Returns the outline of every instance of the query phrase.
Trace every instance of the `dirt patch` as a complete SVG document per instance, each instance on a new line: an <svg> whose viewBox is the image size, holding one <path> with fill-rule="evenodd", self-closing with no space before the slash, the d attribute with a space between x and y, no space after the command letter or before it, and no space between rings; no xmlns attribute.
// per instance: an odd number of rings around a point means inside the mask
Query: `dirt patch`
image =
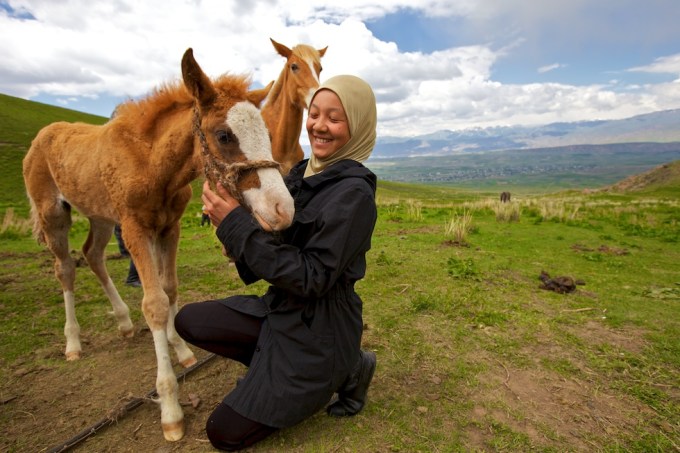
<svg viewBox="0 0 680 453"><path fill-rule="evenodd" d="M438 231L438 228L433 226L426 225L424 226L420 226L412 228L398 230L395 234L399 236L407 236L411 234L431 234Z"/></svg>
<svg viewBox="0 0 680 453"><path fill-rule="evenodd" d="M601 449L609 438L636 437L637 429L655 415L650 408L632 397L608 388L607 382L602 382L601 375L589 369L585 359L579 349L561 345L548 335L539 332L537 340L521 349L523 366L512 365L510 359L505 360L482 353L474 360L486 364L488 370L479 376L480 385L468 398L474 402L470 423L466 429L467 446L475 450L484 450L505 431L525 435L533 445L549 447L556 441L570 446L575 451L592 451ZM567 326L570 333L588 345L608 345L621 354L642 353L647 346L641 329L611 329L594 319L581 324ZM569 369L563 374L558 371L561 366Z"/></svg>
<svg viewBox="0 0 680 453"><path fill-rule="evenodd" d="M114 451L118 452L163 451L211 451L210 446L204 431L205 421L212 410L232 387L245 368L237 363L219 358L212 359L180 381L180 402L183 406L187 428L185 438L177 443L165 442L160 427L160 410L156 403L146 398L141 406L124 415L120 410L132 399L145 397L155 388L156 362L151 334L143 328L131 340L124 340L111 333L83 338L84 357L76 362L66 362L63 358L62 343L55 338L55 346L35 352L32 357L18 361L10 367L8 382L3 383L0 397L7 420L3 420L3 435L0 441L0 451L41 452L58 447L81 432L108 418L112 420L111 425L105 425L96 435L77 445L70 451ZM207 355L203 352L198 352L199 361ZM179 374L183 369L176 364L175 369Z"/></svg>
<svg viewBox="0 0 680 453"><path fill-rule="evenodd" d="M603 244L596 248L592 248L578 243L576 243L571 246L571 249L577 252L597 252L609 255L622 256L628 255L630 252L626 249L621 248L613 247Z"/></svg>
<svg viewBox="0 0 680 453"><path fill-rule="evenodd" d="M441 247L443 248L454 247L460 247L469 248L470 246L468 243L455 240L446 240L441 243Z"/></svg>
<svg viewBox="0 0 680 453"><path fill-rule="evenodd" d="M593 320L588 320L584 324L577 326L572 326L568 329L589 344L608 344L613 346L622 352L629 352L637 354L642 353L648 344L644 337L646 332L642 329L637 329L630 327L614 330L605 326L600 322Z"/></svg>
<svg viewBox="0 0 680 453"><path fill-rule="evenodd" d="M515 431L523 433L536 445L546 444L548 439L558 438L571 446L577 451L586 451L598 449L604 439L612 434L626 431L633 436L635 429L652 411L636 401L611 395L595 383L579 379L565 379L557 374L535 369L527 370L508 367L499 363L497 367L484 376L485 390L474 397L476 404L472 412L474 422L470 435L471 440L476 439L483 444L485 436L479 431L478 426L492 426L499 430L506 426Z"/></svg>

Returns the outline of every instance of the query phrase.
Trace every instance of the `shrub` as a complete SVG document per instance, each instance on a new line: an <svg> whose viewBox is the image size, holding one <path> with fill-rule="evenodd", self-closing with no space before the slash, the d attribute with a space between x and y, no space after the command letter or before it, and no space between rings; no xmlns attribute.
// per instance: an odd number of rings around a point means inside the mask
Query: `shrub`
<svg viewBox="0 0 680 453"><path fill-rule="evenodd" d="M479 274L472 259L468 258L463 259L455 257L452 257L447 260L447 268L448 274L455 278L476 278Z"/></svg>
<svg viewBox="0 0 680 453"><path fill-rule="evenodd" d="M0 226L0 236L4 239L12 239L26 236L30 234L31 228L31 224L30 220L21 218L16 215L14 209L10 207L6 211L1 225Z"/></svg>
<svg viewBox="0 0 680 453"><path fill-rule="evenodd" d="M422 203L418 201L409 198L406 202L407 219L413 221L423 221L422 208Z"/></svg>
<svg viewBox="0 0 680 453"><path fill-rule="evenodd" d="M520 218L520 207L519 203L515 202L510 202L504 203L497 201L494 206L494 211L496 218L497 222L519 222Z"/></svg>
<svg viewBox="0 0 680 453"><path fill-rule="evenodd" d="M445 227L445 236L453 237L453 240L458 243L463 244L467 242L466 239L468 234L472 229L472 216L470 212L465 209L462 214L458 216L456 215L446 222Z"/></svg>

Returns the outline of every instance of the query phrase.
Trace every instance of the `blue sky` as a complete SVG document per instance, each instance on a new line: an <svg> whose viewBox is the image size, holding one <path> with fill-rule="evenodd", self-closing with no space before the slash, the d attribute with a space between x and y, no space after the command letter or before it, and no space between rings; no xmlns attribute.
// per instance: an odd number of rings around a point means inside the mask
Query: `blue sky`
<svg viewBox="0 0 680 453"><path fill-rule="evenodd" d="M92 2L88 0L0 0L0 57L0 93L106 116L124 99L143 97L159 84L179 79L179 61L185 49L193 46L198 62L210 76L229 71L250 73L257 88L276 78L284 63L271 46L270 37L289 46L304 42L319 48L328 46L321 79L347 72L364 78L373 86L378 100L379 134L395 136L422 135L440 130L600 119L617 119L654 111L680 108L680 1L670 0L369 0L319 1L167 0Z"/></svg>

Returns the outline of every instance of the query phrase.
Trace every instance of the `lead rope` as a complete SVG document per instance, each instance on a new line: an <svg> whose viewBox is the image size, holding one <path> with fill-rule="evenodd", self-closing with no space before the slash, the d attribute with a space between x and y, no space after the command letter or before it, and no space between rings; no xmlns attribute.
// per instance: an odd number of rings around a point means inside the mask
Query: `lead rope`
<svg viewBox="0 0 680 453"><path fill-rule="evenodd" d="M242 193L238 190L237 185L239 179L242 173L246 171L262 168L275 168L280 169L280 164L272 160L245 161L228 163L217 159L214 155L210 153L206 137L200 127L200 117L197 105L194 105L194 113L192 129L193 133L199 138L204 164L204 172L208 180L214 184L218 182L235 198L237 199L242 206L246 206Z"/></svg>

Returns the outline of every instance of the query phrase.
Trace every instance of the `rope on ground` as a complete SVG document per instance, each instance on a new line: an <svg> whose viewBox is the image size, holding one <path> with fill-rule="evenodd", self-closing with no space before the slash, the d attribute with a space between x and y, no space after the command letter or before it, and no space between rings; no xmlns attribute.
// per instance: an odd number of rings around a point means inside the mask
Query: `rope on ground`
<svg viewBox="0 0 680 453"><path fill-rule="evenodd" d="M122 408L111 412L115 413L115 417L110 414L93 425L83 430L75 436L59 445L54 447L47 452L50 453L59 453L67 451L81 442L95 434L105 427L115 423L126 414L141 405L145 402L158 396L155 388L142 397L136 397L131 400ZM192 372L207 363L216 356L211 352L195 364L176 375L178 382Z"/></svg>

